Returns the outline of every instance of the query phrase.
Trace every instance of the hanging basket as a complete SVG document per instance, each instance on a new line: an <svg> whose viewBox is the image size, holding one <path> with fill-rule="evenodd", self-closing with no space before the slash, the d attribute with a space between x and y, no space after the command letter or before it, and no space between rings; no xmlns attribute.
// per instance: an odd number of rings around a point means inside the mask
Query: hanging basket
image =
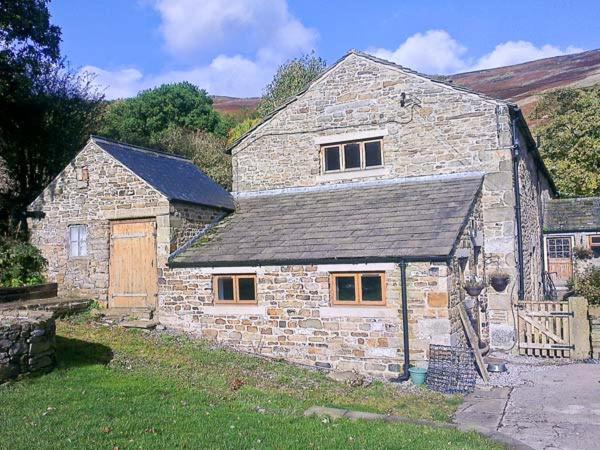
<svg viewBox="0 0 600 450"><path fill-rule="evenodd" d="M503 292L507 287L510 281L510 276L506 274L501 274L503 275L492 275L490 278L490 283L493 288L496 292Z"/></svg>
<svg viewBox="0 0 600 450"><path fill-rule="evenodd" d="M468 295L473 296L471 297L476 297L480 294L484 287L483 285L466 285L464 288Z"/></svg>

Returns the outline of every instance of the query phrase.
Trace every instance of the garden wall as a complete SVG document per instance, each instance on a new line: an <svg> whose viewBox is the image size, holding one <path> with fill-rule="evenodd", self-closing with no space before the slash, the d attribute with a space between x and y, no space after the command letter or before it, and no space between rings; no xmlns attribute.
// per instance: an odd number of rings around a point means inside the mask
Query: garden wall
<svg viewBox="0 0 600 450"><path fill-rule="evenodd" d="M51 371L55 364L55 321L51 313L34 311L4 311L0 317L0 383L24 375Z"/></svg>
<svg viewBox="0 0 600 450"><path fill-rule="evenodd" d="M589 309L591 339L592 359L600 359L600 306L590 306Z"/></svg>

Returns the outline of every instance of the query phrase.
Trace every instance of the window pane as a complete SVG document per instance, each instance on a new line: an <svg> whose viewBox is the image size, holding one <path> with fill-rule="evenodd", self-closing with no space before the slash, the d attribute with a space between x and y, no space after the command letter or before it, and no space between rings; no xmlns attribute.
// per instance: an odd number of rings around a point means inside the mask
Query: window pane
<svg viewBox="0 0 600 450"><path fill-rule="evenodd" d="M79 229L79 256L87 256L87 226L80 226Z"/></svg>
<svg viewBox="0 0 600 450"><path fill-rule="evenodd" d="M222 301L233 301L234 299L233 278L229 277L219 277L218 280L218 288L217 286L218 294L218 299Z"/></svg>
<svg viewBox="0 0 600 450"><path fill-rule="evenodd" d="M344 146L345 168L348 169L356 168L360 168L360 145L357 143L345 144Z"/></svg>
<svg viewBox="0 0 600 450"><path fill-rule="evenodd" d="M362 300L366 302L369 301L382 301L382 281L380 275L361 275L362 293Z"/></svg>
<svg viewBox="0 0 600 450"><path fill-rule="evenodd" d="M337 301L348 301L352 302L356 300L355 295L355 278L352 276L341 276L335 278L336 286L336 297Z"/></svg>
<svg viewBox="0 0 600 450"><path fill-rule="evenodd" d="M251 301L255 300L255 287L254 278L238 278L239 301Z"/></svg>
<svg viewBox="0 0 600 450"><path fill-rule="evenodd" d="M339 147L328 147L324 149L325 153L325 171L340 170L340 160Z"/></svg>
<svg viewBox="0 0 600 450"><path fill-rule="evenodd" d="M378 140L375 142L369 142L365 143L365 166L367 167L374 166L378 166L382 165L381 144Z"/></svg>

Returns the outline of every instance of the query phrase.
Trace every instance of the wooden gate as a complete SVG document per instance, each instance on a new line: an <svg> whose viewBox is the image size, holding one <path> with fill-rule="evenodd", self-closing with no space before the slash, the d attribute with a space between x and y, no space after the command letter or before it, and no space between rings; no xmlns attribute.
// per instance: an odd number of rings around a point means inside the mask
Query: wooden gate
<svg viewBox="0 0 600 450"><path fill-rule="evenodd" d="M519 353L523 355L543 357L569 358L573 347L570 341L570 330L573 314L570 310L568 301L526 301L517 303L519 340Z"/></svg>
<svg viewBox="0 0 600 450"><path fill-rule="evenodd" d="M156 250L155 221L151 219L145 220L136 220L116 221L111 223L109 274L109 306L115 308L134 308L155 307L158 288L158 277L156 265Z"/></svg>

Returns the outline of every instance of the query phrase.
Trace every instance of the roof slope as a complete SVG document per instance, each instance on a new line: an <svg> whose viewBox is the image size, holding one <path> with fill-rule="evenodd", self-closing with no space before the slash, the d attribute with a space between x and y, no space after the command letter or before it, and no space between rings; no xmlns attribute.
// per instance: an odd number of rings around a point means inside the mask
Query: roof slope
<svg viewBox="0 0 600 450"><path fill-rule="evenodd" d="M481 186L482 176L473 176L458 179L412 182L384 182L350 186L346 185L292 193L239 198L236 211L198 240L194 245L174 256L169 263L173 266L212 266L247 265L357 261L380 261L402 258L445 258L451 253Z"/></svg>
<svg viewBox="0 0 600 450"><path fill-rule="evenodd" d="M544 229L549 232L556 231L562 232L569 231L600 231L600 197L583 198L552 199L547 202L544 217Z"/></svg>
<svg viewBox="0 0 600 450"><path fill-rule="evenodd" d="M180 201L233 210L235 207L232 195L201 171L188 159L178 156L140 147L135 146L92 135L91 140L102 149L111 155L154 188L163 194L171 201Z"/></svg>

